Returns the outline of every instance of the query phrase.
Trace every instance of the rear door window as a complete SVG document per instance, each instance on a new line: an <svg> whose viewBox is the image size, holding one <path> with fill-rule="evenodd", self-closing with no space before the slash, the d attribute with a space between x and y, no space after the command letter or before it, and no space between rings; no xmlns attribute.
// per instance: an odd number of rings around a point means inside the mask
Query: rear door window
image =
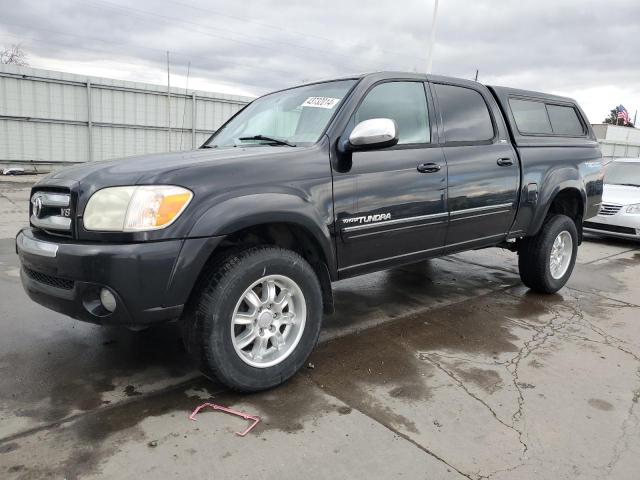
<svg viewBox="0 0 640 480"><path fill-rule="evenodd" d="M441 84L434 84L444 127L444 134L446 142L481 142L490 141L495 135L493 124L487 105L481 94L474 90L463 87Z"/></svg>
<svg viewBox="0 0 640 480"><path fill-rule="evenodd" d="M554 133L559 135L576 136L584 135L584 129L577 115L576 111L573 107L547 104L547 108L552 128Z"/></svg>
<svg viewBox="0 0 640 480"><path fill-rule="evenodd" d="M510 99L509 101L512 112L515 119L518 130L522 133L535 134L551 134L553 133L547 112L545 104L541 102L517 99Z"/></svg>

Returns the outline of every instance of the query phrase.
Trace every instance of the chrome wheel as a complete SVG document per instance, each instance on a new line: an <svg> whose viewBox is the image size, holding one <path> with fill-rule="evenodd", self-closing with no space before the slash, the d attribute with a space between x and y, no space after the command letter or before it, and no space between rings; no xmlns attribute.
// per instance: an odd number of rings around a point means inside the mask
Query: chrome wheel
<svg viewBox="0 0 640 480"><path fill-rule="evenodd" d="M269 275L260 279L247 288L237 303L232 318L231 333L233 345L236 352L245 363L258 368L267 368L278 364L287 358L297 346L304 330L306 319L306 302L300 287L290 278L280 275Z"/></svg>
<svg viewBox="0 0 640 480"><path fill-rule="evenodd" d="M550 257L550 272L552 277L557 280L563 277L566 273L571 261L573 253L573 241L570 233L566 230L559 233L552 245Z"/></svg>

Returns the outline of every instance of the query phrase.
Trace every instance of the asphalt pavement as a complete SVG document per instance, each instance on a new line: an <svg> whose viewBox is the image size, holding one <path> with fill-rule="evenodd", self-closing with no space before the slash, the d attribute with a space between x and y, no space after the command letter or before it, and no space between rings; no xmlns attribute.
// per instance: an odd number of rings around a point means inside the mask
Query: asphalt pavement
<svg viewBox="0 0 640 480"><path fill-rule="evenodd" d="M284 386L257 395L237 395L200 376L189 363L174 324L139 332L82 324L32 303L21 289L12 235L25 223L30 179L0 179L0 479L69 478L181 478L340 479L344 478L473 479L637 479L640 464L640 244L610 239L589 238L580 248L578 263L568 286L555 295L534 295L519 283L516 254L496 249L469 252L335 283L337 312L325 318L321 341L308 366ZM204 411L191 421L189 412L207 400L263 418L246 437L235 436L248 422L220 412Z"/></svg>

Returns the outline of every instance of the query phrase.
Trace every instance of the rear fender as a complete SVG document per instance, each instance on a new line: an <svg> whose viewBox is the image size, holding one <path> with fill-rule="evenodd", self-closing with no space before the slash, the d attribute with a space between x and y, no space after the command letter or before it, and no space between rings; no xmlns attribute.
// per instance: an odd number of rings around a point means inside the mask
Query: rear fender
<svg viewBox="0 0 640 480"><path fill-rule="evenodd" d="M535 235L541 228L555 198L560 192L568 189L572 189L579 192L582 211L584 214L586 203L586 191L578 172L576 168L561 168L554 170L546 177L539 194L538 202L528 231L528 235Z"/></svg>

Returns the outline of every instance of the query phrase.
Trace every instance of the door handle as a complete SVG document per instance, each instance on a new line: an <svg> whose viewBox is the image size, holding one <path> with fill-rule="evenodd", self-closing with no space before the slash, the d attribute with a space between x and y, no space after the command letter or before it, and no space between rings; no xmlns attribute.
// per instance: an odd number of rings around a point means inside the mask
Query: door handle
<svg viewBox="0 0 640 480"><path fill-rule="evenodd" d="M502 157L504 158L500 158L497 160L497 164L500 166L511 166L513 165L513 161L512 159L507 157Z"/></svg>
<svg viewBox="0 0 640 480"><path fill-rule="evenodd" d="M440 165L433 163L424 163L417 166L417 171L421 173L433 173L437 172L441 170L441 165Z"/></svg>

